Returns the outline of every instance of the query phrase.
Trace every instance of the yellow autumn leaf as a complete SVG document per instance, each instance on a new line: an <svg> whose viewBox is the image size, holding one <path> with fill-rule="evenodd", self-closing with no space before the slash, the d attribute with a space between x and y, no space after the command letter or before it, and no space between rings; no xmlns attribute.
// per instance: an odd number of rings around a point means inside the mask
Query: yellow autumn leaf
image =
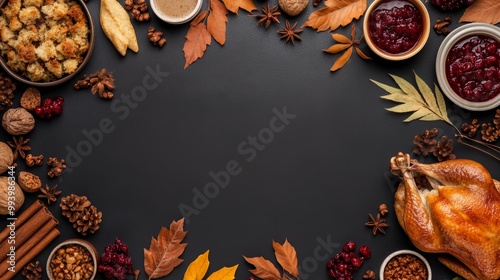
<svg viewBox="0 0 500 280"><path fill-rule="evenodd" d="M238 265L234 265L236 266L228 267L224 267L219 270L212 273L206 280L231 280L235 279L235 274L238 267Z"/></svg>
<svg viewBox="0 0 500 280"><path fill-rule="evenodd" d="M208 269L210 263L208 257L209 253L209 249L207 251L199 256L191 263L189 265L184 275L184 276L183 280L202 280L206 273Z"/></svg>

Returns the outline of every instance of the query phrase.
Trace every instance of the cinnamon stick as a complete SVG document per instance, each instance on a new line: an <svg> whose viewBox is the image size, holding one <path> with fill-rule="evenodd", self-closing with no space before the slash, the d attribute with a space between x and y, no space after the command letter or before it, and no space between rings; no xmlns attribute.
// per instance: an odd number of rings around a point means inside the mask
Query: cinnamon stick
<svg viewBox="0 0 500 280"><path fill-rule="evenodd" d="M25 266L31 261L47 247L60 233L57 228L53 228L50 232L43 237L40 242L39 242L27 253L18 260L16 260L15 271L7 270L7 273L2 273L6 270L0 270L0 276L0 280L8 280L12 278Z"/></svg>
<svg viewBox="0 0 500 280"><path fill-rule="evenodd" d="M13 246L17 248L20 248L24 242L35 234L36 234L39 229L53 217L49 210L45 207L41 207L35 214L19 227L18 227L16 222L15 224L15 240L14 238L15 244L9 244L7 240L3 240L5 241L0 244L0 258L2 261L7 258L7 255L10 251L10 247ZM12 231L8 226L5 230Z"/></svg>
<svg viewBox="0 0 500 280"><path fill-rule="evenodd" d="M42 202L39 200L37 200L33 203L19 215L15 221L16 227L18 228L28 220L44 206ZM0 244L4 244L2 243L7 239L10 234L10 230L11 229L7 228L0 232Z"/></svg>

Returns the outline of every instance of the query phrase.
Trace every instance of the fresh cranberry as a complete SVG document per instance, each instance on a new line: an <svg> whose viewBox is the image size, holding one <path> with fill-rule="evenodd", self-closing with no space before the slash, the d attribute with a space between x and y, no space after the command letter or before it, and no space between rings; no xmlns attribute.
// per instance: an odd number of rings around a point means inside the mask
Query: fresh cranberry
<svg viewBox="0 0 500 280"><path fill-rule="evenodd" d="M359 269L363 263L364 259L365 258L359 257L354 257L351 259L351 263L354 268L355 269Z"/></svg>
<svg viewBox="0 0 500 280"><path fill-rule="evenodd" d="M474 35L465 38L456 43L450 50L446 58L446 74L448 82L453 91L466 100L473 102L482 102L490 100L500 94L500 42L491 37L484 35Z"/></svg>
<svg viewBox="0 0 500 280"><path fill-rule="evenodd" d="M391 54L399 54L404 53L412 49L418 41L422 33L423 27L423 22L421 14L415 5L405 0L385 0L379 4L369 16L369 33L371 38L380 49Z"/></svg>

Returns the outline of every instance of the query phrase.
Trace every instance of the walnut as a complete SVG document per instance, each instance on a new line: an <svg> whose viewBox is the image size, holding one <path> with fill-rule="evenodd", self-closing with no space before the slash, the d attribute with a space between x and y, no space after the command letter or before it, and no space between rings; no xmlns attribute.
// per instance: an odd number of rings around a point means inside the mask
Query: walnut
<svg viewBox="0 0 500 280"><path fill-rule="evenodd" d="M47 161L47 165L51 168L50 169L48 172L48 176L51 178L53 178L61 175L65 168L66 168L65 161L64 159L58 160L57 158L53 157L49 157Z"/></svg>
<svg viewBox="0 0 500 280"><path fill-rule="evenodd" d="M5 215L9 214L10 215L14 213L21 208L24 202L25 198L23 191L17 183L8 177L2 176L4 177L0 177L0 215Z"/></svg>
<svg viewBox="0 0 500 280"><path fill-rule="evenodd" d="M166 43L166 39L163 36L164 33L161 31L156 30L154 27L149 27L148 30L147 35L149 39L153 44L154 45L161 47Z"/></svg>
<svg viewBox="0 0 500 280"><path fill-rule="evenodd" d="M7 132L12 135L23 135L28 133L32 131L35 125L35 121L33 115L25 109L21 107L17 108L8 109L4 114L2 120L2 125Z"/></svg>
<svg viewBox="0 0 500 280"><path fill-rule="evenodd" d="M307 6L309 2L309 0L278 0L279 7L287 14L291 16L296 16L303 12Z"/></svg>
<svg viewBox="0 0 500 280"><path fill-rule="evenodd" d="M31 87L30 87L25 90L25 91L21 97L20 102L21 107L25 108L26 110L31 111L35 110L35 108L41 104L41 95L40 91L35 88Z"/></svg>
<svg viewBox="0 0 500 280"><path fill-rule="evenodd" d="M18 182L19 186L23 189L23 191L30 193L38 191L41 187L42 183L39 177L36 175L32 173L25 171L20 171L18 177Z"/></svg>
<svg viewBox="0 0 500 280"><path fill-rule="evenodd" d="M12 167L13 161L13 157L14 159L13 153L11 149L6 143L2 142L0 142L0 174L2 174L6 172L11 165Z"/></svg>

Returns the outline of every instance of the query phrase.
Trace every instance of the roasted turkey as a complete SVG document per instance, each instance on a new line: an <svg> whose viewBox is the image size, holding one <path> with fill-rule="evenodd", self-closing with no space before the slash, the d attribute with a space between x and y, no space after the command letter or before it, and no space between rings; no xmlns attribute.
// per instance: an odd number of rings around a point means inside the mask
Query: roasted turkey
<svg viewBox="0 0 500 280"><path fill-rule="evenodd" d="M467 279L496 280L500 278L500 182L492 178L489 172L480 164L472 160L458 159L431 164L424 164L410 158L408 154L399 153L390 160L391 172L403 179L395 194L395 202L394 206L398 221L414 245L422 251L432 253L440 253L438 257L439 261L456 273Z"/></svg>

